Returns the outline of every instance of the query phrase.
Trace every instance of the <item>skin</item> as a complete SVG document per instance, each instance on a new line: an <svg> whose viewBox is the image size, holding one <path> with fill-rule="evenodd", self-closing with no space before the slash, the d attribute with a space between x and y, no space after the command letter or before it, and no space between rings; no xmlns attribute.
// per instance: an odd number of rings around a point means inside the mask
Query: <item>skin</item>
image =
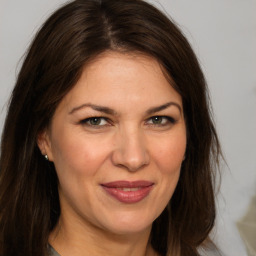
<svg viewBox="0 0 256 256"><path fill-rule="evenodd" d="M51 234L49 240L51 244L62 256L111 255L142 255L155 255L153 250L148 243L152 223L162 212L173 194L179 178L181 165L183 160L186 148L186 128L183 113L181 97L172 87L166 79L158 62L153 58L139 54L125 54L114 52L105 52L99 56L85 67L79 80L70 92L66 95L57 108L50 126L38 138L38 144L43 154L47 154L50 161L54 162L59 180L59 191L61 210L61 215L58 224ZM101 184L119 180L133 181L140 180L150 181L154 183L152 190L144 199L136 203L129 204L120 202L111 196L102 188Z"/></svg>

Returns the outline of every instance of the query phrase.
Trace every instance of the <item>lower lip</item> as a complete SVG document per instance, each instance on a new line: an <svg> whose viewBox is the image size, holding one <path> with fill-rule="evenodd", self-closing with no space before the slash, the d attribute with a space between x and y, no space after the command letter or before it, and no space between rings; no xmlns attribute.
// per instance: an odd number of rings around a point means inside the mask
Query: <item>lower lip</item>
<svg viewBox="0 0 256 256"><path fill-rule="evenodd" d="M153 185L145 187L142 187L135 191L124 191L120 189L109 187L102 186L105 191L110 195L119 201L123 203L132 204L132 203L136 203L141 201L148 196L153 187Z"/></svg>

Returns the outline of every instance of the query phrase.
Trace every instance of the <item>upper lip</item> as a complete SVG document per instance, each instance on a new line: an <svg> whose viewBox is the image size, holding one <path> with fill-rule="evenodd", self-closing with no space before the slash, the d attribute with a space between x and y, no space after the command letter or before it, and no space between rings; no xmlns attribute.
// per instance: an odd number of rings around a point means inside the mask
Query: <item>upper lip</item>
<svg viewBox="0 0 256 256"><path fill-rule="evenodd" d="M130 188L147 187L152 186L154 183L150 181L142 180L132 181L118 180L120 181L115 181L101 184L102 186L110 188Z"/></svg>

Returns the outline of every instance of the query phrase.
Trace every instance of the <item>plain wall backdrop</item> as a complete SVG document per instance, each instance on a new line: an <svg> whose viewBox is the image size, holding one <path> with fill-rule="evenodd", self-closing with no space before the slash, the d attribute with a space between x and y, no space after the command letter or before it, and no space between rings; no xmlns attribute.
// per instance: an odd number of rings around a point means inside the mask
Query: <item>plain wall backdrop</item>
<svg viewBox="0 0 256 256"><path fill-rule="evenodd" d="M212 234L217 244L227 256L246 256L245 248L237 230L235 223L245 214L253 194L256 194L256 65L256 0L152 0L151 2L168 14L177 22L191 43L199 59L209 85L215 116L216 125L228 166L223 165L221 190L218 196L218 213L216 229ZM12 89L21 64L21 59L34 34L47 17L65 0L0 0L0 131L2 130L6 109L7 100Z"/></svg>

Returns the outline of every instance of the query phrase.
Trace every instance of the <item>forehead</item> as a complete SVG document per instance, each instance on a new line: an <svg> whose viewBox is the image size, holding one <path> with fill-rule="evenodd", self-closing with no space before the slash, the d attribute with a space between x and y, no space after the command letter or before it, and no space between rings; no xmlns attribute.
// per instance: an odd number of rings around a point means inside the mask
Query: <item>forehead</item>
<svg viewBox="0 0 256 256"><path fill-rule="evenodd" d="M64 98L64 103L71 105L75 104L92 103L102 105L116 105L123 103L131 104L140 103L148 104L150 100L156 104L161 104L171 100L175 100L181 103L181 96L174 90L170 81L164 73L161 66L157 60L149 56L136 53L123 53L108 51L98 56L88 63L83 69L81 77L73 88Z"/></svg>

